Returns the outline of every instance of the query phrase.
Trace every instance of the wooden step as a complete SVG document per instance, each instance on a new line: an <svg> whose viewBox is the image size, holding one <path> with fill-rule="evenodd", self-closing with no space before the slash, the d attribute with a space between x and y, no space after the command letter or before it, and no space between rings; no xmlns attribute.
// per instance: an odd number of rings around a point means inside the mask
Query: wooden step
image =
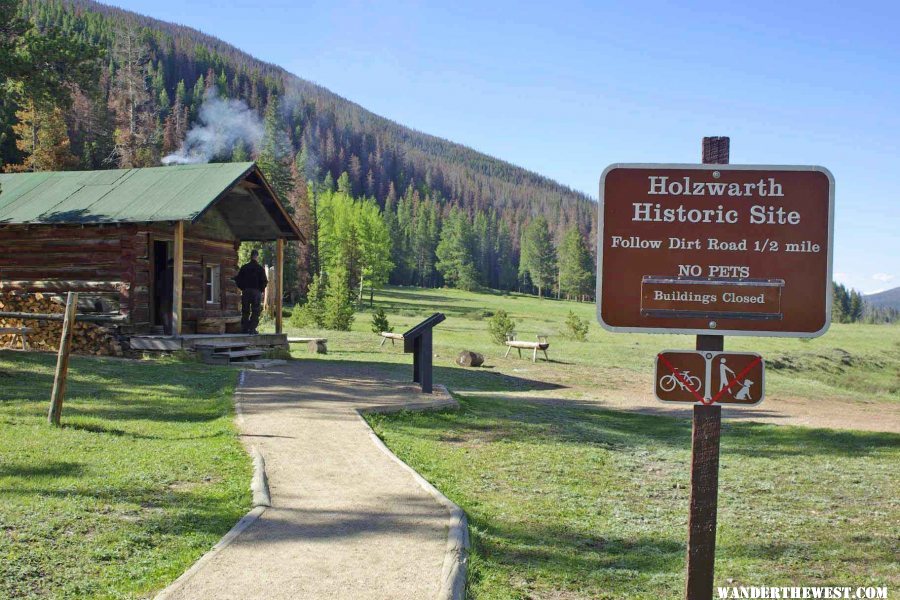
<svg viewBox="0 0 900 600"><path fill-rule="evenodd" d="M237 351L217 352L203 355L203 361L209 364L227 364L252 360L262 357L266 351L258 350L239 350Z"/></svg>
<svg viewBox="0 0 900 600"><path fill-rule="evenodd" d="M237 359L242 359L250 357L257 357L265 355L265 351L261 350L240 350L238 351L233 351L217 353L215 356L223 356L227 357L232 360Z"/></svg>
<svg viewBox="0 0 900 600"><path fill-rule="evenodd" d="M215 352L222 351L244 349L248 347L248 343L244 342L205 342L194 344L194 349L206 351L210 350Z"/></svg>

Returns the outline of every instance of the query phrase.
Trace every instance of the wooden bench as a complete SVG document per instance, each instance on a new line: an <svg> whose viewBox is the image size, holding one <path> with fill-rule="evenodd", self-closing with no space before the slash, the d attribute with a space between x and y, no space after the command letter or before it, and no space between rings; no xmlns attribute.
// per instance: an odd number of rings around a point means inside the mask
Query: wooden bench
<svg viewBox="0 0 900 600"><path fill-rule="evenodd" d="M394 345L395 341L403 341L404 339L403 334L398 334L390 332L381 332L380 335L382 339L380 347L384 345L387 340L391 340L392 345Z"/></svg>
<svg viewBox="0 0 900 600"><path fill-rule="evenodd" d="M287 340L289 344L296 343L306 343L308 352L320 354L327 354L327 338L301 337L288 337Z"/></svg>
<svg viewBox="0 0 900 600"><path fill-rule="evenodd" d="M520 359L522 356L522 349L533 350L533 362L536 362L536 356L539 349L544 353L545 359L549 361L549 357L547 353L547 349L550 345L546 335L537 335L537 341L533 342L516 340L516 334L508 334L506 343L508 347L504 358L508 357L509 353L513 348L517 349Z"/></svg>
<svg viewBox="0 0 900 600"><path fill-rule="evenodd" d="M198 317L196 331L199 334L213 334L238 333L241 321L241 316L237 315L233 316L218 316Z"/></svg>
<svg viewBox="0 0 900 600"><path fill-rule="evenodd" d="M21 342L21 346L23 350L28 350L27 335L34 329L26 327L2 327L0 330L0 334L12 334L13 337L7 345L7 348L12 348L15 346L17 339Z"/></svg>

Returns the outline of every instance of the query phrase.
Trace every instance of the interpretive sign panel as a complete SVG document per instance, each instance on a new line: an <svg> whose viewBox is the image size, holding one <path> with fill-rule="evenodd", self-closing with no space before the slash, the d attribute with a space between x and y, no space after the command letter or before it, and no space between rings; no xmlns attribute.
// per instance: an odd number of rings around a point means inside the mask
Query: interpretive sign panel
<svg viewBox="0 0 900 600"><path fill-rule="evenodd" d="M621 331L703 334L814 337L823 334L830 325L834 186L832 175L824 168L806 166L615 164L604 170L600 185L598 256L598 320L608 330Z"/></svg>

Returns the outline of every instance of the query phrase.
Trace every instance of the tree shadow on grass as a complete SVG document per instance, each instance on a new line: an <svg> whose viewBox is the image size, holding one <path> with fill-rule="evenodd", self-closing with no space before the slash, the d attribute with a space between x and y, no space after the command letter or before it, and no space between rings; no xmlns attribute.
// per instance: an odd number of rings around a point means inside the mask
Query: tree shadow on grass
<svg viewBox="0 0 900 600"><path fill-rule="evenodd" d="M95 422L80 422L77 420L71 420L71 416L79 413L70 411L69 420L61 425L63 429L69 429L91 433L105 434L120 437L129 437L134 439L153 440L167 440L171 441L180 440L208 439L226 436L231 434L225 431L221 431L207 435L191 435L187 436L169 435L149 435L105 425Z"/></svg>
<svg viewBox="0 0 900 600"><path fill-rule="evenodd" d="M62 417L81 416L115 420L142 420L195 423L219 419L223 413L221 400L235 380L235 370L194 363L179 363L164 360L128 361L72 356ZM48 402L53 382L53 370L56 356L39 353L0 353L0 359L7 371L12 371L17 380L0 388L0 406L13 402ZM102 432L115 434L115 427Z"/></svg>
<svg viewBox="0 0 900 600"><path fill-rule="evenodd" d="M535 573L559 574L561 585L583 590L584 583L618 581L624 583L634 581L635 574L650 580L663 575L680 573L684 567L685 546L683 542L656 536L637 535L633 536L604 535L559 525L552 525L530 522L518 525L498 524L494 521L484 521L470 515L469 519L473 551L483 560L503 567Z"/></svg>
<svg viewBox="0 0 900 600"><path fill-rule="evenodd" d="M421 288L409 288L408 291L401 288L395 288L391 289L383 289L378 291L379 299L375 306L382 306L386 304L392 304L397 303L391 301L403 301L399 304L408 304L421 307L425 302L432 303L467 302L463 299L456 299L443 295L437 290L424 290ZM446 307L436 307L428 307L428 310L435 308L439 310Z"/></svg>
<svg viewBox="0 0 900 600"><path fill-rule="evenodd" d="M723 424L722 443L722 453L737 454L755 457L771 457L828 455L852 458L871 456L882 452L900 449L900 435L886 432L870 432L762 424L749 422L732 422Z"/></svg>
<svg viewBox="0 0 900 600"><path fill-rule="evenodd" d="M453 389L457 387L495 391L544 391L564 389L564 385L500 373L492 369L433 366L433 382L440 384L444 384ZM362 376L379 377L378 383L393 381L400 383L412 382L412 355L409 355L409 363L364 361L360 360L341 360L322 358L307 359L300 357L299 361L308 360L323 365L323 371L329 366L338 369L344 368Z"/></svg>
<svg viewBox="0 0 900 600"><path fill-rule="evenodd" d="M39 466L33 465L26 466L7 463L0 464L0 477L20 477L24 478L47 477L55 478L58 477L77 477L82 475L86 469L84 463L67 461L50 461Z"/></svg>
<svg viewBox="0 0 900 600"><path fill-rule="evenodd" d="M590 446L599 445L610 448L649 447L689 450L691 442L691 423L685 419L609 410L530 400L526 398L507 399L501 398L467 397L462 392L459 396L460 410L446 410L419 417L411 416L409 426L429 437L440 440L443 432L452 430L458 440L480 439L505 440L528 443L540 443L544 440L575 445ZM731 422L723 426L722 455L741 455L751 457L813 456L822 455L852 458L869 456L900 448L900 434L814 429L742 422Z"/></svg>

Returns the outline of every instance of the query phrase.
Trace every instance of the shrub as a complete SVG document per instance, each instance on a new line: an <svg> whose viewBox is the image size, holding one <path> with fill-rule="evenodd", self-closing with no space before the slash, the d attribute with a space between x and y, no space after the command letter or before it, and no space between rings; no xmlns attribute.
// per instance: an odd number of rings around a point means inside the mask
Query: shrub
<svg viewBox="0 0 900 600"><path fill-rule="evenodd" d="M324 327L324 320L325 308L324 304L325 290L325 285L320 276L315 274L308 290L306 305L295 305L289 321L290 325L297 328L320 328Z"/></svg>
<svg viewBox="0 0 900 600"><path fill-rule="evenodd" d="M384 332L392 332L394 328L389 325L389 323L383 308L379 307L372 315L372 331L377 334Z"/></svg>
<svg viewBox="0 0 900 600"><path fill-rule="evenodd" d="M580 341L585 341L589 330L589 323L587 320L579 318L573 311L569 311L565 323L567 331L567 337Z"/></svg>
<svg viewBox="0 0 900 600"><path fill-rule="evenodd" d="M303 305L296 304L289 319L289 324L295 328L316 328L321 327L321 323L317 319L317 312L309 302Z"/></svg>
<svg viewBox="0 0 900 600"><path fill-rule="evenodd" d="M503 345L507 339L507 335L511 334L515 329L515 325L504 309L500 309L488 320L488 330L493 341L498 344Z"/></svg>
<svg viewBox="0 0 900 600"><path fill-rule="evenodd" d="M463 316L470 319L479 321L489 317L493 316L494 312L484 309L477 309L470 311Z"/></svg>

